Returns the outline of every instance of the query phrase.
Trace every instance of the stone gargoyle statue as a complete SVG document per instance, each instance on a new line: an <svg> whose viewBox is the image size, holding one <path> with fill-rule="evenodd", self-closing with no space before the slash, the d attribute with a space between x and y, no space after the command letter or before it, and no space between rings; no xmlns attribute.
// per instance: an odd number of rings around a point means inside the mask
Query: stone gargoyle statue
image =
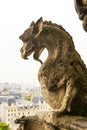
<svg viewBox="0 0 87 130"><path fill-rule="evenodd" d="M33 55L34 59L40 62L41 66L38 73L38 78L41 85L41 91L44 98L52 108L53 108L56 113L63 114L68 113L66 114L83 115L87 115L87 70L85 65L83 61L78 53L75 49L74 43L72 38L66 30L61 26L51 22L52 21L43 21L42 16L36 23L32 22L30 26L19 38L23 41L23 45L21 49L20 48L21 55L23 59L28 59L28 55L29 57L33 52ZM45 62L42 62L40 58L39 59L40 55L45 48L48 50L48 56Z"/></svg>
<svg viewBox="0 0 87 130"><path fill-rule="evenodd" d="M83 21L83 27L86 32L87 32L87 0L74 0L75 5L75 9L79 17L79 19Z"/></svg>

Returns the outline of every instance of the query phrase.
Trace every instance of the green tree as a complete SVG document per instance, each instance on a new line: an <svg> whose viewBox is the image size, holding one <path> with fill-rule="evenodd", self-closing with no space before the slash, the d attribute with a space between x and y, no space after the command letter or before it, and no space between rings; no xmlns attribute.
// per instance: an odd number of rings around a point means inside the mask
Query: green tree
<svg viewBox="0 0 87 130"><path fill-rule="evenodd" d="M31 101L31 97L29 96L28 96L24 99L30 101Z"/></svg>
<svg viewBox="0 0 87 130"><path fill-rule="evenodd" d="M0 130L10 130L8 125L2 122L0 122Z"/></svg>

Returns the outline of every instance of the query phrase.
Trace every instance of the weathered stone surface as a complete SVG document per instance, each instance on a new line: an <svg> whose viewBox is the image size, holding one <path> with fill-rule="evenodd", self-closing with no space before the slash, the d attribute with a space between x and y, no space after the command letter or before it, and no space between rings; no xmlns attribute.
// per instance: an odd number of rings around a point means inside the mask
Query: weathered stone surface
<svg viewBox="0 0 87 130"><path fill-rule="evenodd" d="M19 119L17 119L16 118L15 123L20 123L20 125L18 129L16 130L59 130L57 127L52 125L41 119L41 120L36 116L32 116L28 117L23 117Z"/></svg>
<svg viewBox="0 0 87 130"><path fill-rule="evenodd" d="M87 0L74 0L75 6L76 11L79 17L79 19L83 21L83 27L86 32L87 32Z"/></svg>
<svg viewBox="0 0 87 130"><path fill-rule="evenodd" d="M61 115L57 117L52 111L50 115L50 112L40 112L42 113L38 113L38 115L37 115L39 119L47 122L48 123L61 129L72 130L84 130L85 129L86 130L87 128L87 117L75 116L73 116Z"/></svg>
<svg viewBox="0 0 87 130"><path fill-rule="evenodd" d="M34 59L40 62L41 66L39 70L38 76L39 82L40 80L42 94L45 99L53 109L60 114L61 113L68 113L76 115L87 115L87 70L85 65L77 51L75 49L74 43L72 37L65 30L62 26L46 21L43 22L43 20L41 17L36 23L33 22L30 26L20 37L20 38L23 42L24 43L22 48L21 49L21 57L25 59L33 53L34 57ZM45 47L48 51L48 56L45 62L43 63L40 58L39 60L40 55L44 49Z"/></svg>
<svg viewBox="0 0 87 130"><path fill-rule="evenodd" d="M36 23L32 22L30 26L20 37L24 44L20 51L21 53L22 58L27 59L33 52L33 55L34 59L40 62L41 66L38 74L38 78L40 82L41 86L41 90L44 97L47 102L52 106L54 110L53 111L41 112L36 114L38 115L35 116L23 117L19 119L18 118L15 122L20 124L18 130L87 130L87 78L87 70L85 65L77 51L75 49L74 43L72 37L65 30L62 26L46 21L43 22L43 20L41 17ZM39 57L45 47L48 51L48 56L45 62L43 63L41 59ZM67 116L64 115L67 114Z"/></svg>
<svg viewBox="0 0 87 130"><path fill-rule="evenodd" d="M22 130L29 130L27 129L32 130L87 130L87 117L83 117L67 116L63 116L57 117L53 116L52 118L52 115L50 119L49 114L45 113L39 113L42 115L36 116L24 117L16 120L16 123L20 123L22 125L20 125L18 130L21 130L22 127Z"/></svg>

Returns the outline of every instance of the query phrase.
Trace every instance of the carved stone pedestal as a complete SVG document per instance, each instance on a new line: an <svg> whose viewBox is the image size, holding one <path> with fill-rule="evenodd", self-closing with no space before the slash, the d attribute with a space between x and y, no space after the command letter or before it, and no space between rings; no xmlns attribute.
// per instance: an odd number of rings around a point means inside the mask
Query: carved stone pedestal
<svg viewBox="0 0 87 130"><path fill-rule="evenodd" d="M20 124L19 128L16 130L87 130L87 117L73 116L63 116L65 115L57 117L52 114L51 115L47 112L40 112L42 113L37 113L39 114L35 116L23 117L19 119L16 119L15 122L16 123Z"/></svg>

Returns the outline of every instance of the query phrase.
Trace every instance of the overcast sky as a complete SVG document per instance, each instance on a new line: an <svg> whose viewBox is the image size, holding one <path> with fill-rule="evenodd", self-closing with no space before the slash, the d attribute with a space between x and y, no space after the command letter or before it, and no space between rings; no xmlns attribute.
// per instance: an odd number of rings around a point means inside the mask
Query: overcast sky
<svg viewBox="0 0 87 130"><path fill-rule="evenodd" d="M43 20L50 20L55 23L60 24L70 33L73 38L76 49L80 54L86 65L87 65L87 33L83 30L82 26L82 22L79 20L74 8L74 0L67 0L69 1L62 0L58 1L60 0L0 0L0 82L25 82L25 83L37 81L39 66L40 68L40 63L34 60L33 60L32 56L28 59L30 60L23 60L21 57L20 52L20 48L21 48L23 43L21 42L23 41L19 40L19 35L22 34L25 29L29 27L30 24L33 20L36 21L42 16L43 18ZM44 58L46 51L43 55L43 59Z"/></svg>

